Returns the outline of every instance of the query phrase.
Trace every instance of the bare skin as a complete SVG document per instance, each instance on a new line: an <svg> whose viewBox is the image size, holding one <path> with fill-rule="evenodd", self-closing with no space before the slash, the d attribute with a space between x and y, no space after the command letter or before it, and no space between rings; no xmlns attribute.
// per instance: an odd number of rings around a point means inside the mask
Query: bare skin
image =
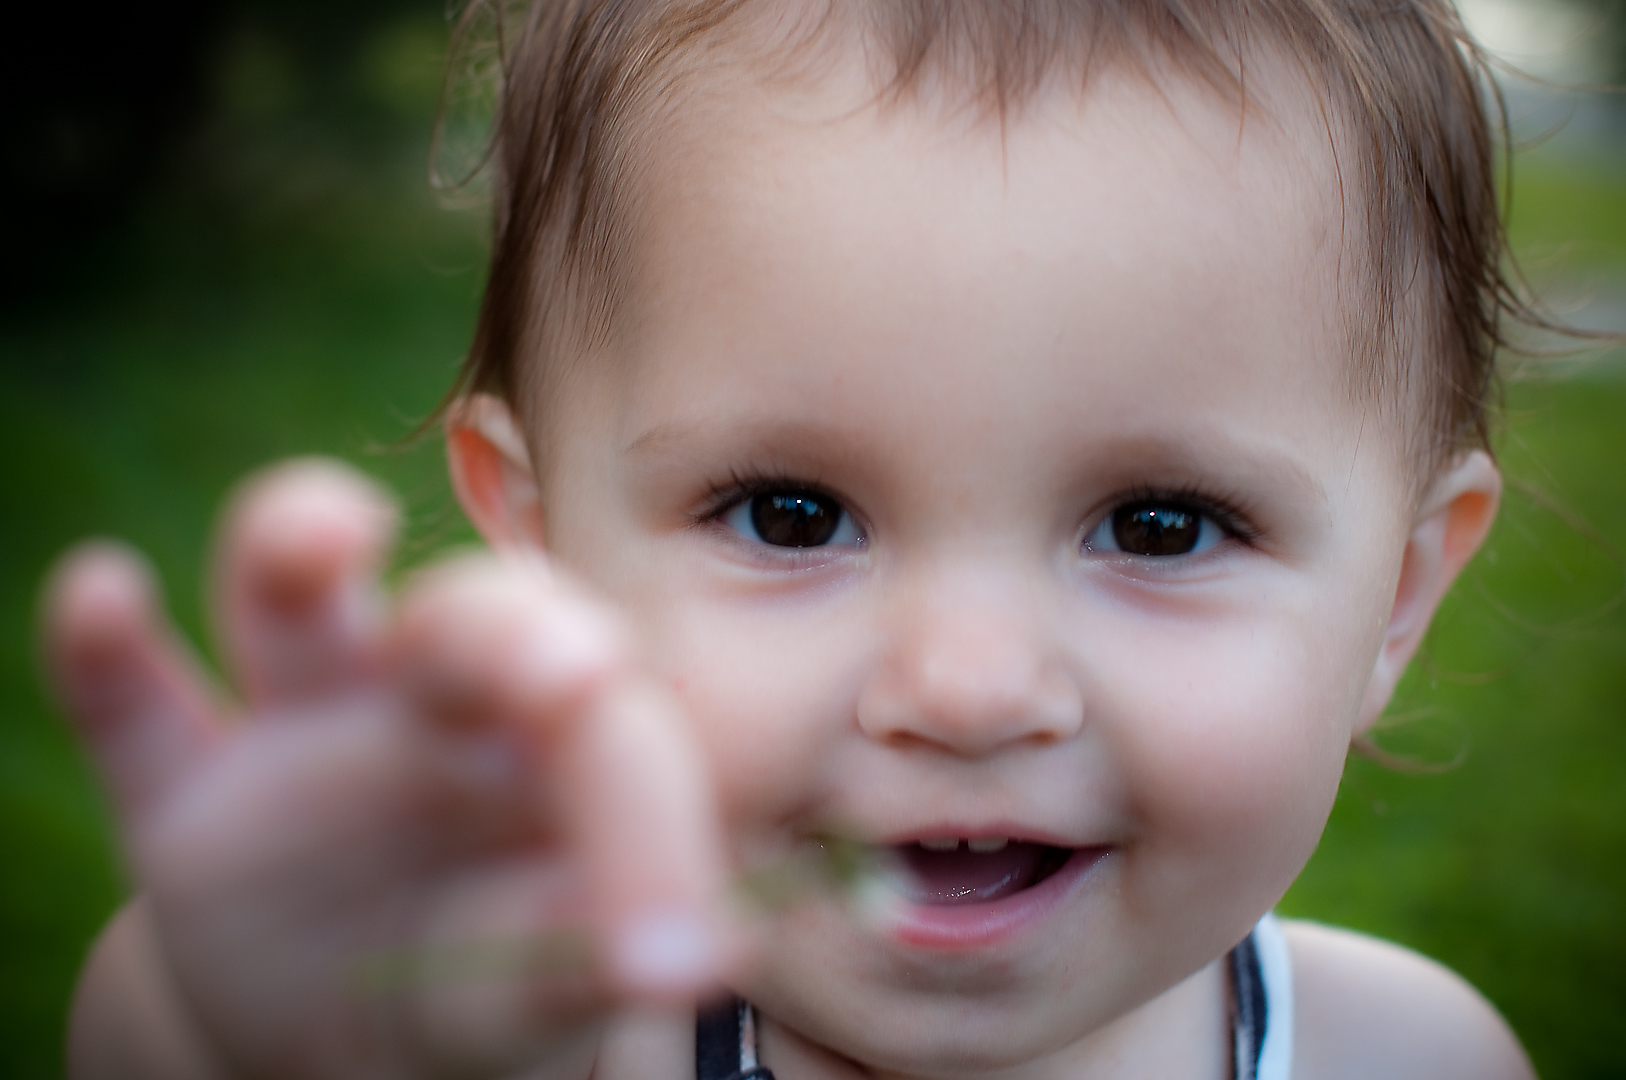
<svg viewBox="0 0 1626 1080"><path fill-rule="evenodd" d="M106 546L70 554L48 590L46 635L59 688L114 792L143 899L112 928L86 971L75 1019L76 1075L680 1079L691 1075L693 999L723 982L761 1007L764 1060L782 1080L915 1077L1066 1080L1228 1075L1221 956L1285 890L1319 837L1349 741L1378 717L1444 592L1489 529L1501 484L1484 453L1459 455L1416 494L1400 439L1347 393L1331 164L1314 114L1247 127L1197 88L1109 81L1086 101L1049 99L1005 131L853 107L864 88L835 76L802 96L732 102L733 130L675 130L621 332L522 427L503 402L471 396L448 422L452 473L465 510L497 552L436 566L390 602L376 587L392 511L371 486L332 465L295 463L250 482L226 516L216 581L223 646L246 716L229 722L166 625L138 560ZM1295 1077L1525 1077L1530 1068L1495 1012L1457 978L1390 945L1303 925L1289 932L1300 991ZM838 826L878 852L958 838L1070 850L1068 885L1003 929L948 930L942 911L911 899L872 919L841 896L817 897L768 923L758 943L725 904L728 875L815 842ZM406 984L382 1003L354 978L368 956L585 928L591 962L577 973ZM1122 548L1121 511L1189 518L1193 544L1171 557ZM761 531L776 505L815 505L833 527L817 544L780 544Z"/></svg>

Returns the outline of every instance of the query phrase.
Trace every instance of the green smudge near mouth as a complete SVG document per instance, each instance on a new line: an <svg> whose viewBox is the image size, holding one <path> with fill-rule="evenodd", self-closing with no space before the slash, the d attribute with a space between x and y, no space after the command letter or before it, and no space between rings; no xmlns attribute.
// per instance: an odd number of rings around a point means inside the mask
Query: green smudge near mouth
<svg viewBox="0 0 1626 1080"><path fill-rule="evenodd" d="M533 935L463 939L414 948L379 952L363 958L353 970L353 985L365 996L378 997L436 985L486 979L586 975L598 965L599 956L591 934L579 927L563 927ZM854 896L877 871L874 855L863 844L839 835L825 835L781 858L740 872L729 884L729 897L747 917L763 918L784 912L804 901L823 895Z"/></svg>
<svg viewBox="0 0 1626 1080"><path fill-rule="evenodd" d="M355 985L366 996L385 996L406 990L473 980L509 978L540 974L582 974L595 967L596 951L591 936L582 930L565 928L536 935L459 940L432 946L375 954L364 959L355 970Z"/></svg>
<svg viewBox="0 0 1626 1080"><path fill-rule="evenodd" d="M731 894L749 913L767 916L781 912L814 895L854 893L874 870L872 857L864 845L841 836L826 836L778 860L743 872L731 883Z"/></svg>

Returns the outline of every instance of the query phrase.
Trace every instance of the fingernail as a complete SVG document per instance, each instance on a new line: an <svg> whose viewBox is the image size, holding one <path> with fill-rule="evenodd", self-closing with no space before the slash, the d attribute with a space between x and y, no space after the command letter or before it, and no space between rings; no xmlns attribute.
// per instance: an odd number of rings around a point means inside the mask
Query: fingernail
<svg viewBox="0 0 1626 1080"><path fill-rule="evenodd" d="M622 929L615 942L613 962L619 978L637 989L660 992L665 991L679 992L697 989L715 974L716 951L713 937L702 920L690 911L656 911L637 917Z"/></svg>
<svg viewBox="0 0 1626 1080"><path fill-rule="evenodd" d="M146 622L154 600L150 574L138 555L110 544L94 543L72 552L56 570L47 604L47 615L56 629L70 628L74 636L68 644L78 656L94 654L109 646L123 646L134 629Z"/></svg>

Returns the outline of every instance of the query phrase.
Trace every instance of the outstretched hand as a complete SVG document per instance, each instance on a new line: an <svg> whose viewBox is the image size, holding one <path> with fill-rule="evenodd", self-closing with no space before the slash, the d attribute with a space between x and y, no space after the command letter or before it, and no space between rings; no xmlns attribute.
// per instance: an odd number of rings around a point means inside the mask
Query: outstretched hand
<svg viewBox="0 0 1626 1080"><path fill-rule="evenodd" d="M248 481L227 510L214 574L215 624L239 705L229 706L164 616L151 573L137 554L113 543L88 543L63 558L46 589L45 638L50 675L109 787L142 896L125 932L149 936L147 950L102 949L115 957L152 956L159 972L90 971L80 997L92 1027L115 983L148 977L165 984L197 1054L216 1073L271 1076L494 1075L539 1061L551 1076L587 1075L592 1040L568 1038L617 1001L693 997L720 975L723 931L713 907L723 888L721 845L703 766L673 702L639 669L633 637L614 612L563 579L539 554L461 556L428 569L392 602L378 582L396 518L392 503L362 476L337 463L309 460L282 465ZM426 958L543 956L547 963L449 965Z"/></svg>

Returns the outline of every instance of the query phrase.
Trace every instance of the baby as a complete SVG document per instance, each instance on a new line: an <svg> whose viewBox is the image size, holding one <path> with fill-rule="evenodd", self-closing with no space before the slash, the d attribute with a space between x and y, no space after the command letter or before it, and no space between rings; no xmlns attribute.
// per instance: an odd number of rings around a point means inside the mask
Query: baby
<svg viewBox="0 0 1626 1080"><path fill-rule="evenodd" d="M1450 972L1393 945L1268 915L1316 846L1350 745L1378 719L1443 594L1490 528L1501 485L1484 443L1503 287L1490 136L1473 52L1445 0L861 2L551 0L503 25L505 83L495 130L495 243L480 327L445 427L456 493L494 553L444 562L387 602L376 582L393 521L389 500L339 465L294 462L248 483L226 516L216 579L218 629L247 717L232 724L165 623L139 560L105 543L71 553L50 585L47 632L54 673L117 805L140 889L88 961L71 1025L75 1077L534 1077L615 1080L918 1078L1519 1078L1531 1069L1495 1011Z"/></svg>

